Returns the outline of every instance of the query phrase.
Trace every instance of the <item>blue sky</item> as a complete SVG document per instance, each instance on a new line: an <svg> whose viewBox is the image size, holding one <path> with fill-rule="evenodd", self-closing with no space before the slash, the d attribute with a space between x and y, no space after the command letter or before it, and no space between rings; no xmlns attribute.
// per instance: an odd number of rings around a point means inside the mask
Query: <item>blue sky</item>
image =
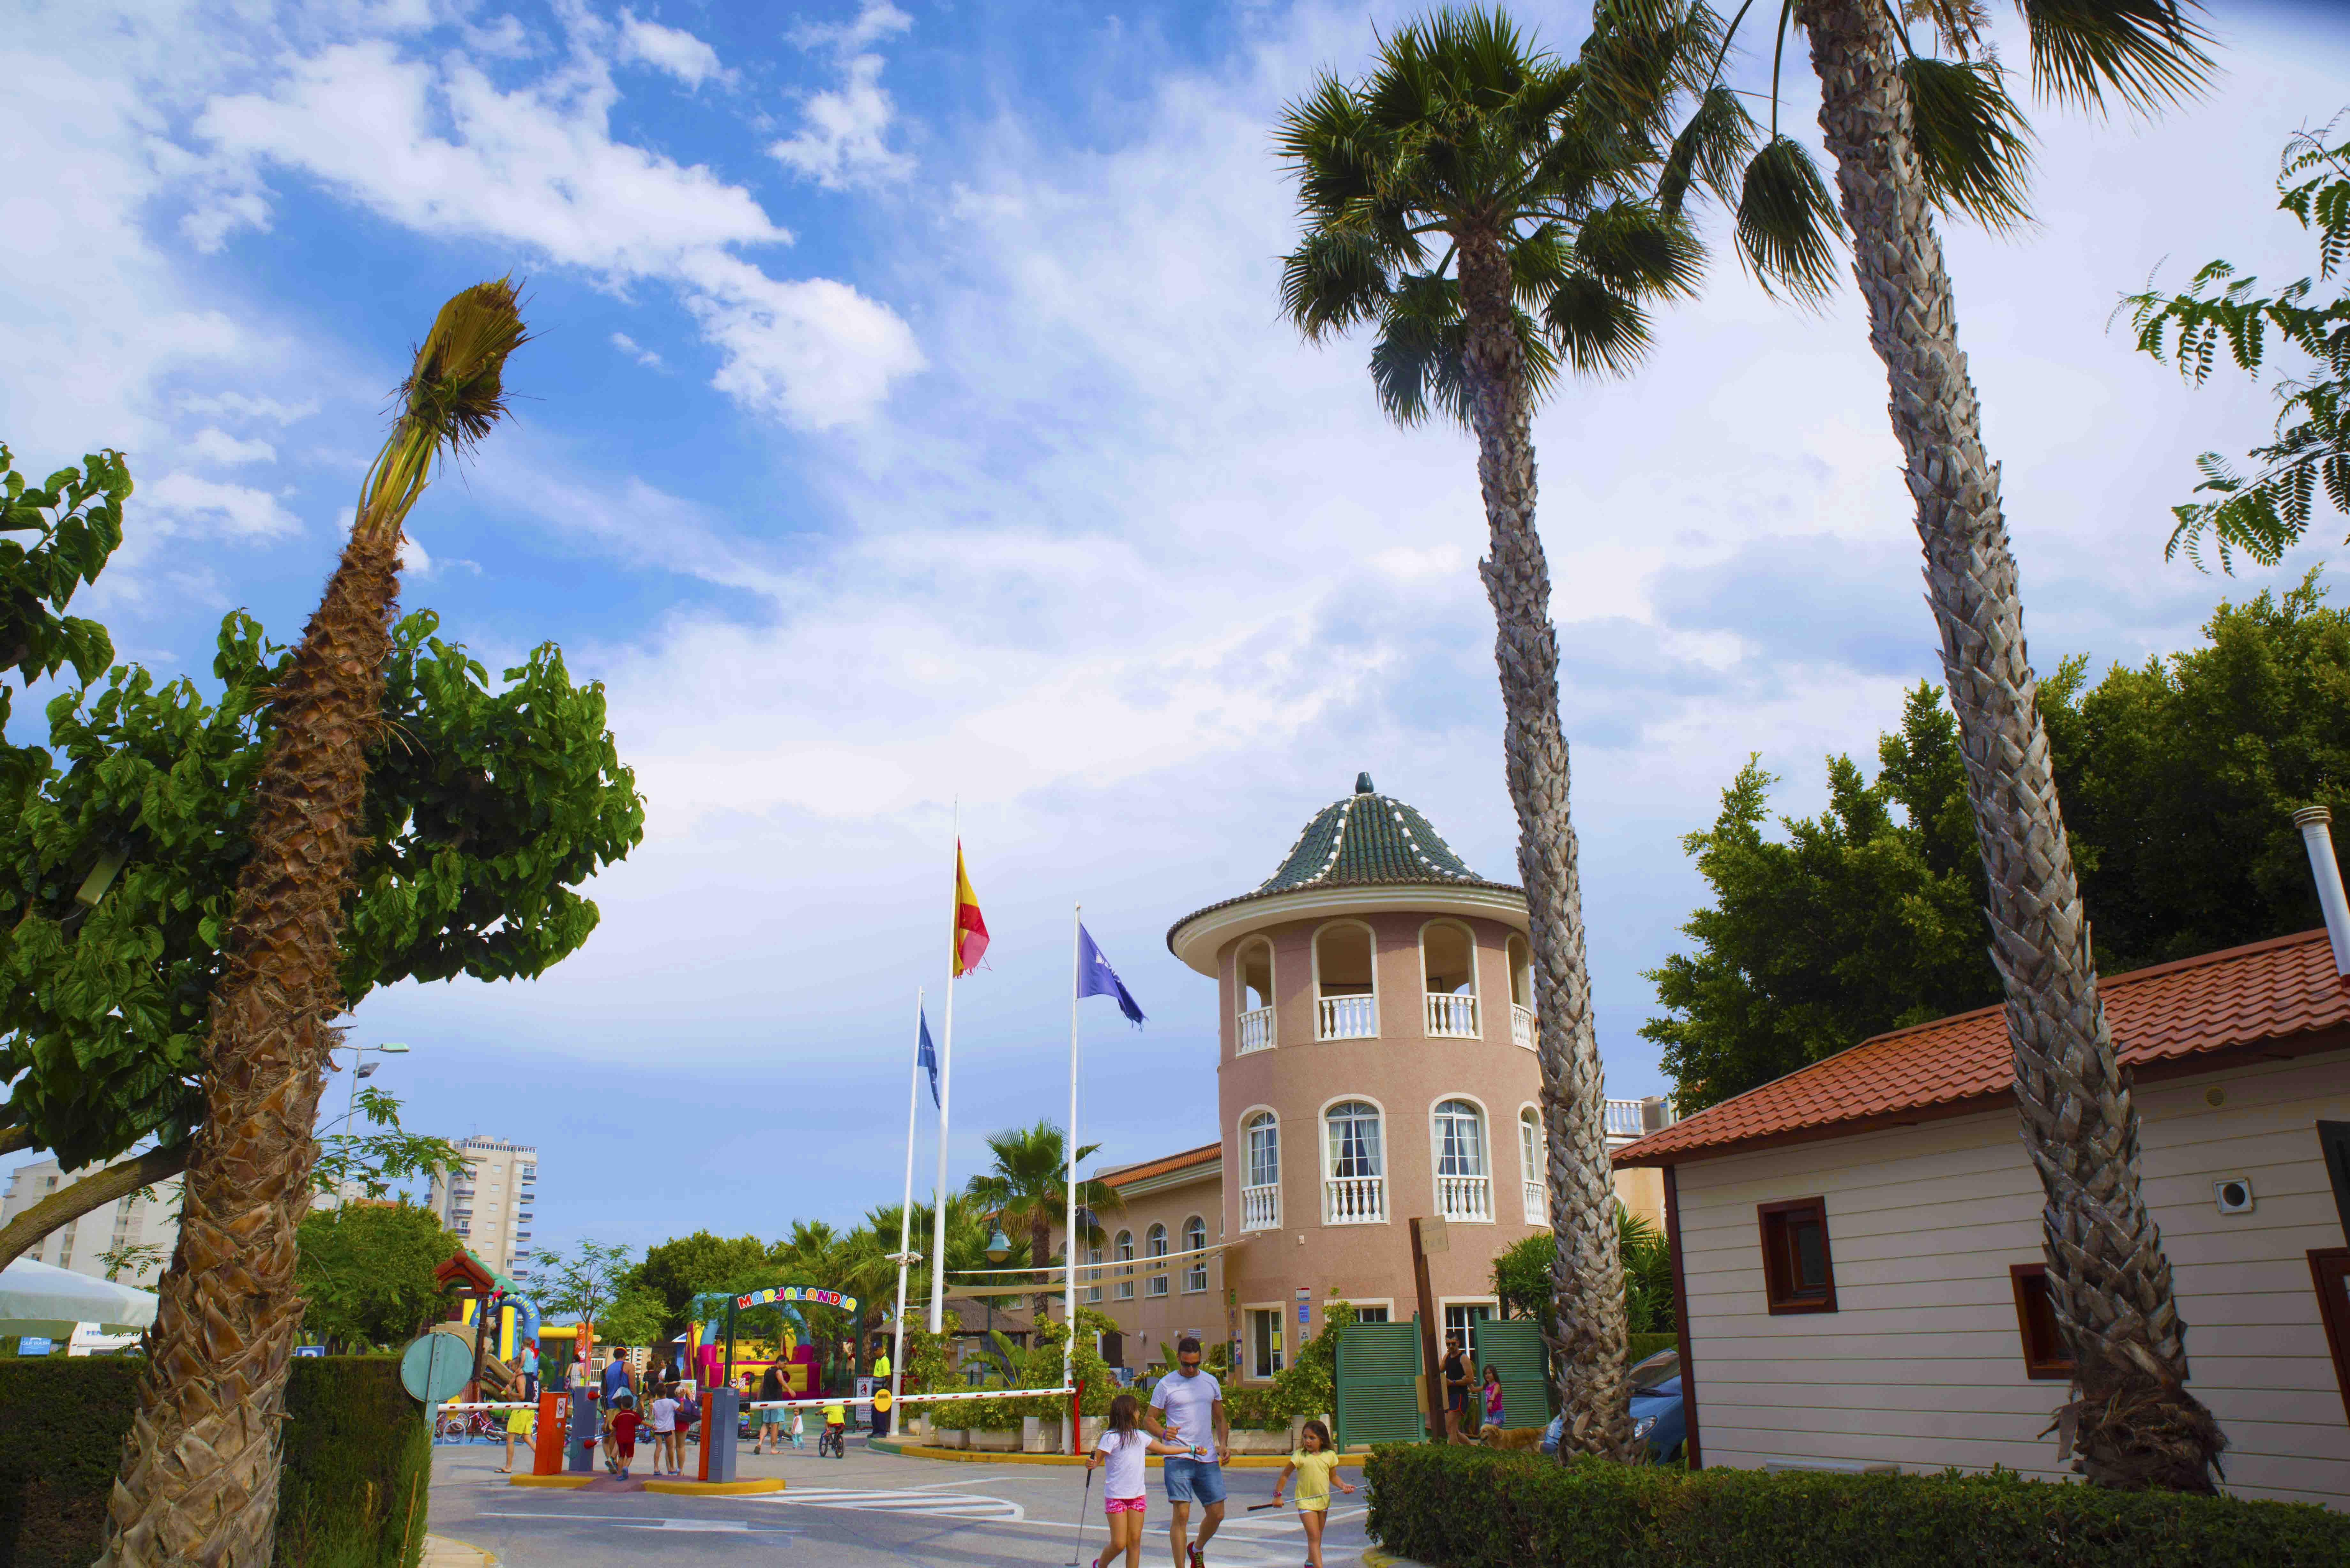
<svg viewBox="0 0 2350 1568"><path fill-rule="evenodd" d="M958 1000L955 1177L969 1173L983 1134L1053 1108L1072 900L1153 1016L1139 1035L1095 1003L1085 1134L1133 1160L1213 1137L1213 989L1165 953L1170 921L1265 876L1307 815L1368 769L1492 876L1513 865L1471 451L1454 432L1390 431L1371 407L1360 344L1308 349L1277 320L1274 282L1295 222L1268 140L1273 116L1324 67L1356 71L1398 6L935 5L56 5L16 3L0 52L21 110L2 126L0 435L38 472L101 443L126 449L140 483L125 549L91 598L127 658L201 671L221 615L243 605L289 636L314 599L409 346L456 287L511 269L527 276L536 338L512 367L518 418L417 508L406 594L494 664L548 638L609 691L620 746L651 802L647 844L595 887L605 925L586 951L533 985L397 987L365 1002L353 1037L416 1046L383 1075L419 1127L542 1146L541 1242L782 1229L895 1199L912 991L936 983L956 803L997 946ZM1749 752L1785 775L1783 809L1815 810L1825 753L1868 748L1935 658L1877 368L1849 293L1808 317L1768 301L1725 261L1633 381L1567 388L1537 423L1604 1054L1613 1094L1657 1091L1648 969L1702 893L1679 846ZM2269 185L2283 136L2343 107L2350 23L2330 7L2245 5L2220 23L2230 74L2209 99L2153 125L2042 115L2037 228L2006 241L1959 230L1950 254L2043 668L2073 650L2127 661L2183 645L2229 585L2159 559L2168 508L2191 486L2194 452L2240 451L2265 427L2266 393L2224 379L2193 392L2106 327L2117 292L2224 254L2272 275L2308 263ZM1573 47L1577 7L1523 13L1551 44ZM1782 118L1808 136L1814 100L1796 73ZM2334 551L2315 548L2237 590L2285 580Z"/></svg>

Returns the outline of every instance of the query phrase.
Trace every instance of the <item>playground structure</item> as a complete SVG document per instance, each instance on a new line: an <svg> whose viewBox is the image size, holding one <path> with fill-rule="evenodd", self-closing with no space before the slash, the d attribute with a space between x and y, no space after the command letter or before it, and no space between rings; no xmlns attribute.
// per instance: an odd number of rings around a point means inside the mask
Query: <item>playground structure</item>
<svg viewBox="0 0 2350 1568"><path fill-rule="evenodd" d="M527 1386L525 1375L537 1373L543 1333L536 1303L518 1293L513 1281L490 1270L469 1252L462 1252L435 1269L435 1279L457 1295L455 1316L432 1325L429 1332L458 1340L473 1366L471 1398L520 1399ZM485 1310L491 1314L485 1324L482 1316ZM585 1331L585 1325L566 1334Z"/></svg>
<svg viewBox="0 0 2350 1568"><path fill-rule="evenodd" d="M743 1373L763 1374L772 1366L783 1377L787 1399L808 1399L822 1394L823 1356L802 1310L803 1305L823 1306L844 1312L854 1323L860 1303L856 1296L816 1286L785 1284L742 1293L702 1293L689 1303L687 1361L696 1381L704 1387L732 1386ZM737 1356L742 1314L761 1309L775 1311L785 1323L773 1356Z"/></svg>

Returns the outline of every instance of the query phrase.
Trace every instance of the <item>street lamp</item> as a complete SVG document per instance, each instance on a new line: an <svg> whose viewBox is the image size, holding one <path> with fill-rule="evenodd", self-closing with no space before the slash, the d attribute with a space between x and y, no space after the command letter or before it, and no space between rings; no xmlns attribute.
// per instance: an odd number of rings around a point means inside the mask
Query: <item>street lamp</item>
<svg viewBox="0 0 2350 1568"><path fill-rule="evenodd" d="M349 1049L355 1053L349 1096L345 1117L328 1127L348 1126L356 1115L356 1096L358 1082L373 1075L381 1064L364 1062L364 1056L369 1051L383 1054L410 1054L411 1047L404 1043L393 1043L349 1047L331 1047L328 1054L330 1061L334 1050Z"/></svg>
<svg viewBox="0 0 2350 1568"><path fill-rule="evenodd" d="M1008 1257L1011 1247L1011 1243L1001 1227L1000 1219L994 1223L985 1248L985 1255L991 1262L1000 1264Z"/></svg>

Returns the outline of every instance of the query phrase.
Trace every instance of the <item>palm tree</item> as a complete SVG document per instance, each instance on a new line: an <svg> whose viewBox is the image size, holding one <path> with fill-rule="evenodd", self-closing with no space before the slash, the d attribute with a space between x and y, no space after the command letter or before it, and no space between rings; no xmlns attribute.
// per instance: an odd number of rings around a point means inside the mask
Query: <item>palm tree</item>
<svg viewBox="0 0 2350 1568"><path fill-rule="evenodd" d="M1939 207L2005 228L2024 219L2029 129L1981 41L1987 17L1975 0L1913 0L1905 7L1954 58L1923 57L1884 0L1786 0L1780 16L1803 27L1823 90L1820 116L1877 352L1888 370L1891 423L1901 445L1987 877L1992 957L2002 974L2023 1137L2045 1191L2043 1245L2052 1304L2076 1366L2072 1400L2056 1414L2061 1449L2097 1484L2209 1491L2224 1438L2210 1412L2186 1389L2187 1362L2168 1265L2138 1186L2138 1114L2115 1056L2026 652L2019 581L1976 397L1958 340L1955 300L1932 214ZM2097 109L2109 91L2142 113L2198 89L2211 69L2204 34L2178 0L2017 0L2029 29L2035 86L2059 101ZM1797 290L1816 296L1831 286L1835 216L1821 200L1753 201L1755 170L1774 160L1781 190L1816 191L1807 158L1774 127L1740 203L1738 235L1750 262L1798 258ZM1701 100L1718 119L1734 112L1727 89L1713 86Z"/></svg>
<svg viewBox="0 0 2350 1568"><path fill-rule="evenodd" d="M970 1179L965 1196L979 1208L1001 1217L1003 1222L1027 1228L1028 1263L1041 1273L1052 1262L1050 1233L1054 1222L1066 1219L1067 1198L1066 1174L1069 1162L1062 1130L1046 1119L1031 1127L994 1133L986 1139L993 1159L992 1170ZM1115 1212L1123 1205L1114 1188L1089 1178L1076 1183L1076 1202L1082 1216ZM1082 1162L1098 1152L1099 1144L1078 1147L1076 1158ZM1054 1294L1048 1290L1038 1294L1036 1312L1047 1313Z"/></svg>
<svg viewBox="0 0 2350 1568"><path fill-rule="evenodd" d="M1707 9L1661 1L1598 8L1594 32L1572 65L1534 50L1502 16L1446 10L1387 38L1370 76L1354 84L1328 76L1284 112L1276 140L1297 181L1305 231L1282 280L1284 310L1310 341L1373 327L1370 370L1380 406L1399 425L1418 425L1433 410L1473 431L1490 545L1480 570L1496 617L1506 776L1519 826L1519 867L1528 906L1555 1252L1554 1283L1567 1437L1561 1449L1624 1456L1634 1449L1623 1381L1626 1326L1612 1183L1603 1135L1604 1083L1592 1016L1547 566L1538 531L1531 412L1567 369L1603 376L1627 372L1649 344L1646 303L1694 290L1700 247L1679 218L1637 195L1663 156L1664 116L1712 61L1720 28ZM1709 178L1742 149L1707 137L1739 130L1710 119L1698 136Z"/></svg>
<svg viewBox="0 0 2350 1568"><path fill-rule="evenodd" d="M255 786L249 857L236 885L225 972L213 998L202 1061L205 1113L186 1168L180 1237L150 1334L138 1411L111 1499L106 1564L179 1561L266 1564L274 1541L285 1383L302 1314L295 1282L296 1230L308 1204L317 1147L310 1134L342 998L337 977L345 901L364 815L368 746L376 739L402 523L440 459L477 443L501 417L503 363L525 335L512 282L501 279L463 291L442 308L400 391L401 413L363 483L348 542L272 702L275 731Z"/></svg>

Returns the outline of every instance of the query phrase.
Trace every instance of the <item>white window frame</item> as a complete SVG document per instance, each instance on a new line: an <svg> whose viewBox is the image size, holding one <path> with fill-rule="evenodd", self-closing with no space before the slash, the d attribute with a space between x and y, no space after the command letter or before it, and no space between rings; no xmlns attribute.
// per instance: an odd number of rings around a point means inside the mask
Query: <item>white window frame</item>
<svg viewBox="0 0 2350 1568"><path fill-rule="evenodd" d="M1122 1230L1114 1236L1113 1257L1118 1266L1113 1296L1117 1301L1132 1301L1135 1296L1135 1288L1133 1262L1135 1257L1134 1237L1130 1230Z"/></svg>
<svg viewBox="0 0 2350 1568"><path fill-rule="evenodd" d="M1092 1282L1087 1288L1086 1301L1089 1303L1099 1303L1104 1298L1104 1290L1099 1282L1101 1276L1097 1271L1087 1275ZM1104 1249L1099 1246L1089 1246L1087 1261L1089 1265L1100 1265L1104 1261Z"/></svg>
<svg viewBox="0 0 2350 1568"><path fill-rule="evenodd" d="M1194 1214L1186 1218L1181 1228L1182 1244L1180 1251L1196 1254L1185 1260L1180 1289L1183 1293L1201 1293L1209 1290L1208 1257L1204 1250L1208 1244L1204 1215ZM1192 1228L1197 1226L1198 1239L1195 1246L1192 1236Z"/></svg>
<svg viewBox="0 0 2350 1568"><path fill-rule="evenodd" d="M1322 1002L1319 958L1319 944L1326 933L1346 927L1361 931L1367 941L1369 958L1371 1032L1368 1035L1341 1037L1347 1039L1380 1038L1382 1033L1382 1000L1379 982L1379 953L1378 933L1369 923L1359 919L1348 918L1328 920L1314 929L1309 950L1315 1016L1314 1039L1321 1041L1320 1011Z"/></svg>
<svg viewBox="0 0 2350 1568"><path fill-rule="evenodd" d="M1451 1308L1457 1306L1466 1307L1483 1306L1490 1309L1489 1317L1496 1322L1503 1318L1498 1296L1491 1294L1479 1295L1448 1296L1436 1298L1435 1308L1439 1323L1437 1334L1440 1355L1442 1352L1444 1335L1451 1331L1448 1314ZM1464 1330L1463 1353L1473 1358L1473 1348ZM1482 1369L1477 1369L1477 1377L1482 1380Z"/></svg>
<svg viewBox="0 0 2350 1568"><path fill-rule="evenodd" d="M1442 1094L1430 1103L1428 1121L1430 1142L1430 1198L1434 1211L1453 1223L1487 1224L1494 1223L1495 1160L1492 1141L1492 1116L1481 1097L1465 1092L1455 1091ZM1476 1113L1483 1167L1487 1213L1483 1219L1447 1215L1441 1201L1442 1137L1437 1116L1442 1106L1455 1101L1470 1106Z"/></svg>
<svg viewBox="0 0 2350 1568"><path fill-rule="evenodd" d="M1324 1226L1331 1225L1326 1184L1341 1179L1335 1175L1329 1116L1333 1108L1354 1102L1367 1105L1378 1114L1379 1132L1379 1171L1377 1179L1381 1182L1383 1217L1378 1220L1349 1220L1345 1224L1390 1223L1394 1209L1392 1178L1388 1168L1392 1163L1392 1142L1388 1122L1391 1119L1382 1101L1368 1094L1351 1092L1331 1096L1315 1112L1318 1150L1315 1182L1318 1198L1317 1212Z"/></svg>
<svg viewBox="0 0 2350 1568"><path fill-rule="evenodd" d="M1282 1368L1287 1365L1295 1348L1283 1313L1292 1310L1288 1303L1245 1303L1241 1306L1243 1331L1243 1364L1241 1368L1243 1383L1269 1384L1274 1381ZM1274 1353L1281 1364L1269 1374L1260 1375L1257 1370L1255 1334L1255 1322L1251 1314L1270 1313L1282 1344Z"/></svg>
<svg viewBox="0 0 2350 1568"><path fill-rule="evenodd" d="M1342 1299L1348 1299L1348 1303L1359 1313L1363 1308L1379 1309L1388 1314L1387 1321L1394 1321L1396 1303L1394 1298L1372 1298L1358 1300L1333 1296L1326 1298L1322 1305L1323 1319L1326 1324L1328 1308L1331 1303Z"/></svg>
<svg viewBox="0 0 2350 1568"><path fill-rule="evenodd" d="M1164 1262L1170 1251L1168 1233L1163 1222L1154 1221L1146 1231L1144 1244L1146 1269L1145 1296L1149 1298L1163 1298L1170 1293L1169 1272ZM1155 1272L1149 1272L1148 1267L1150 1260L1158 1260L1160 1265Z"/></svg>
<svg viewBox="0 0 2350 1568"><path fill-rule="evenodd" d="M1522 1170L1521 1194L1524 1206L1524 1219L1527 1225L1546 1226L1550 1223L1545 1156L1546 1137L1540 1107L1532 1101L1522 1103L1517 1118ZM1530 1159L1526 1145L1524 1129L1531 1116L1535 1138Z"/></svg>
<svg viewBox="0 0 2350 1568"><path fill-rule="evenodd" d="M1238 1124L1238 1158L1235 1163L1242 1179L1234 1189L1242 1195L1237 1199L1241 1231L1280 1230L1283 1222L1282 1143L1281 1117L1274 1106L1259 1104L1250 1106L1242 1113ZM1256 1174L1253 1163L1251 1131L1260 1120L1271 1124L1274 1145L1274 1180L1269 1184L1257 1183L1250 1179ZM1273 1211L1269 1223L1252 1227L1248 1221L1245 1194L1265 1184L1273 1188Z"/></svg>

